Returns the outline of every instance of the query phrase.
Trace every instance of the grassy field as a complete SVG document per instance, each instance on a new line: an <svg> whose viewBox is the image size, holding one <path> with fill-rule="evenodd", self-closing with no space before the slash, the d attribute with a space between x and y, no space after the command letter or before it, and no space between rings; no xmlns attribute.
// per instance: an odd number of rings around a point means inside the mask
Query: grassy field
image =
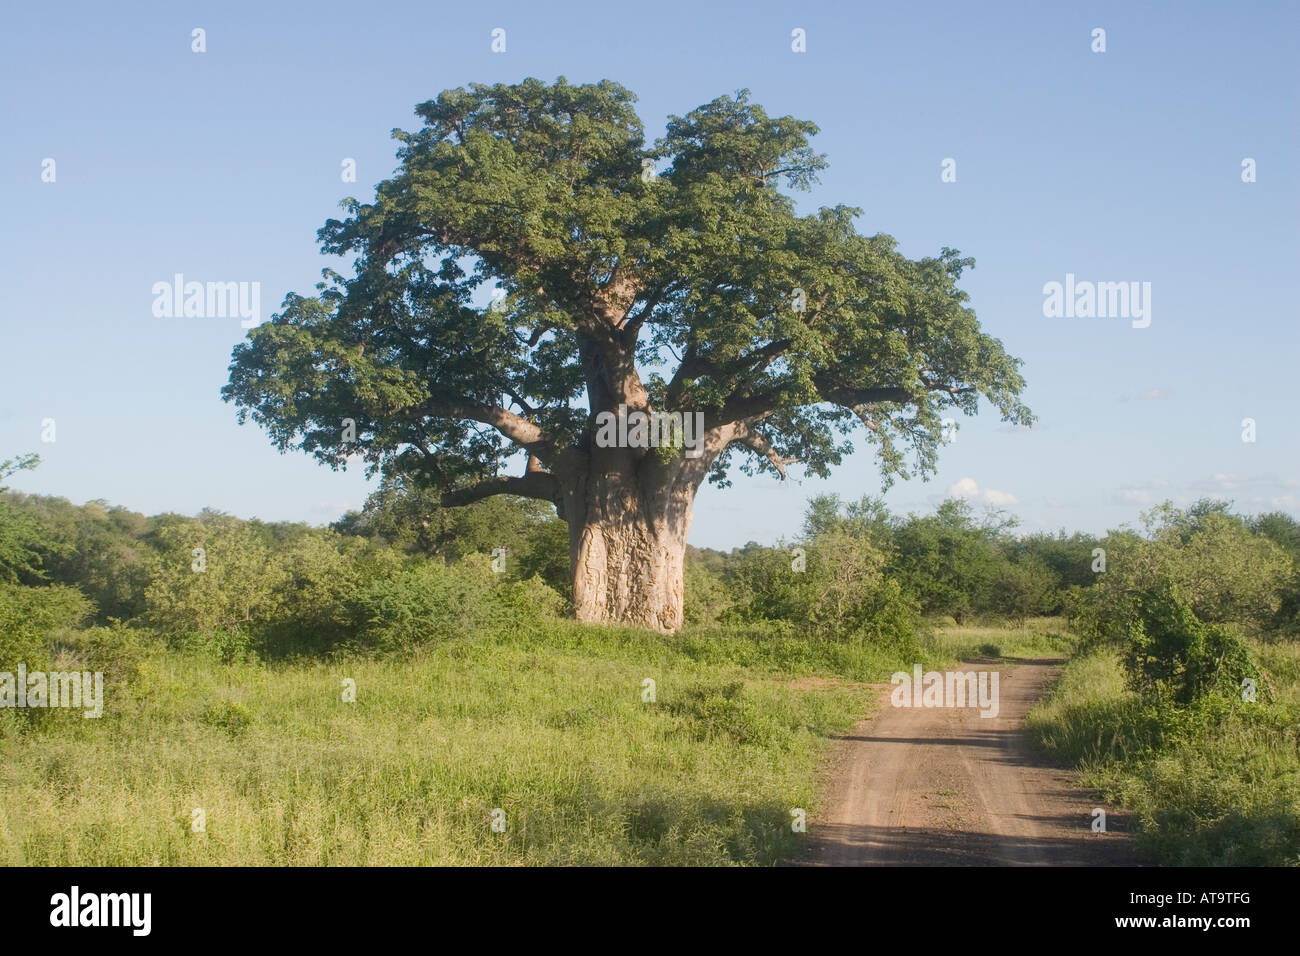
<svg viewBox="0 0 1300 956"><path fill-rule="evenodd" d="M946 632L931 649L883 649L810 640L795 633L712 627L665 638L639 631L555 622L542 629L449 642L406 657L376 656L324 661L222 663L197 654L167 650L123 631L105 670L110 680L104 717L89 721L75 711L0 712L0 863L36 865L279 864L774 864L797 853L802 836L791 832L791 810L817 811L819 774L831 734L850 728L875 697L866 683L912 665L943 666L987 637ZM68 634L62 664L103 662L102 651ZM355 681L356 701L343 701L344 679ZM493 831L493 811L500 809L504 832ZM654 702L646 701L646 678L654 681ZM195 810L203 811L203 832L195 832Z"/></svg>
<svg viewBox="0 0 1300 956"><path fill-rule="evenodd" d="M1254 650L1269 676L1271 700L1253 703L1213 700L1184 711L1141 699L1126 684L1123 665L1116 650L1099 646L1070 660L1051 696L1028 716L1029 727L1041 745L1063 763L1083 769L1083 782L1098 789L1110 800L1136 813L1140 842L1157 862L1175 865L1300 865L1300 646L1292 644L1255 644Z"/></svg>
<svg viewBox="0 0 1300 956"><path fill-rule="evenodd" d="M816 817L822 768L832 734L846 730L876 701L875 683L918 662L930 669L980 657L1070 657L1076 644L1060 620L1034 618L1018 626L935 626L921 644L887 647L814 640L792 629L708 626L665 638L635 629L580 626L567 621L450 641L398 655L223 663L207 655L164 648L143 631L101 629L63 635L58 666L104 668L109 681L104 717L88 721L77 711L0 711L0 865L234 865L407 864L772 865L796 856L804 836L791 831L792 809ZM1101 646L1071 657L1053 693L1029 715L1030 732L1049 754L1138 819L1143 847L1159 862L1183 864L1295 864L1300 843L1300 646L1257 644L1254 648L1269 675L1269 706L1209 704L1179 713L1143 700L1128 688L1117 652ZM355 685L355 702L344 701L345 679Z"/></svg>
<svg viewBox="0 0 1300 956"><path fill-rule="evenodd" d="M1066 622L1059 618L1041 617L1028 619L1018 624L978 625L959 626L954 623L946 623L934 628L926 644L934 653L954 660L1001 657L1006 658L1062 658L1070 656L1074 651L1076 640L1067 629Z"/></svg>
<svg viewBox="0 0 1300 956"><path fill-rule="evenodd" d="M877 699L871 684L918 662L933 669L980 657L1070 657L1075 641L1057 619L1032 619L1019 626L936 626L920 645L885 647L814 640L791 629L708 626L665 638L634 629L580 626L567 621L450 641L398 655L224 663L204 654L166 649L146 632L100 629L63 635L57 668L102 667L109 680L104 717L88 721L77 711L0 711L0 865L233 865L408 864L772 865L796 856L804 837L790 828L794 808L815 818L829 737L850 727ZM1178 713L1143 700L1129 689L1116 651L1097 647L1071 657L1055 690L1028 717L1032 735L1055 760L1083 771L1082 781L1137 816L1143 847L1160 863L1295 864L1300 843L1300 646L1257 644L1254 649L1269 676L1269 706L1211 704ZM345 679L355 685L355 702L344 701Z"/></svg>

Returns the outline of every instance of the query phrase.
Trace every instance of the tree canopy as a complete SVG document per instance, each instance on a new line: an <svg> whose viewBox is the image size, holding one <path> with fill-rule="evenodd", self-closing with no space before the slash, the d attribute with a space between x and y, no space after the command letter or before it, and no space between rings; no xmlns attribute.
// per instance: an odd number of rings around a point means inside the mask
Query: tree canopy
<svg viewBox="0 0 1300 956"><path fill-rule="evenodd" d="M858 427L877 448L884 478L908 474L905 450L915 452L915 472L933 471L944 409L973 413L982 393L1011 421L1029 423L1017 361L981 329L956 281L973 261L946 247L936 258L907 259L888 235L861 236L853 225L859 209L836 205L802 217L781 187L806 188L827 163L808 144L817 126L791 117L771 118L742 91L669 120L665 136L647 145L631 92L612 82L573 86L561 79L551 86L537 80L450 90L416 108L425 125L416 132L395 131L401 165L369 204L346 199L347 219L329 221L319 233L324 252L357 255L356 275L348 280L329 270L317 296L289 295L282 312L236 349L226 396L267 427L281 448L297 445L334 467L359 454L373 467L415 474L446 489L495 475L503 457L523 449L546 465L585 441L591 411L617 405L704 412L709 426L743 421L740 437L712 462L711 479L724 482L732 446L739 446L755 469L782 472L790 458L823 476L853 448L848 436ZM499 308L476 308L470 300L478 287L505 290ZM345 417L355 421L354 440L343 439ZM528 493L524 477L505 490ZM664 170L643 178L647 160Z"/></svg>

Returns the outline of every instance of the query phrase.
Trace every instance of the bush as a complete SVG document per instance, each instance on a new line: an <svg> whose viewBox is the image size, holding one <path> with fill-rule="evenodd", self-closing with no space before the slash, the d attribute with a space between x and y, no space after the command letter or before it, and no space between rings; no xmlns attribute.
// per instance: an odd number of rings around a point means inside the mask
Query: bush
<svg viewBox="0 0 1300 956"><path fill-rule="evenodd" d="M1011 549L1013 560L1019 565L1028 559L1043 564L1052 574L1062 589L1073 586L1088 587L1096 582L1096 574L1092 571L1093 551L1100 543L1092 536L1077 532L1068 536L1062 531L1055 535L1040 533L1025 535L1015 542ZM1054 614L1061 610L1058 593L1058 602L1048 611Z"/></svg>
<svg viewBox="0 0 1300 956"><path fill-rule="evenodd" d="M191 641L218 632L244 632L273 618L281 586L291 578L289 572L275 561L272 552L252 525L224 515L205 513L197 519L170 518L156 534L160 550L146 594L147 618L162 633L175 640Z"/></svg>
<svg viewBox="0 0 1300 956"><path fill-rule="evenodd" d="M481 628L524 628L537 619L557 616L564 600L538 578L512 582L502 580L491 569L486 556L474 556L450 566L439 560L428 561L390 578L373 581L354 596L348 606L359 644L389 651L407 651L422 645L469 636Z"/></svg>
<svg viewBox="0 0 1300 956"><path fill-rule="evenodd" d="M844 526L823 531L802 545L802 559L789 548L746 548L727 576L728 589L737 596L736 603L723 615L724 619L751 622L766 620L788 621L821 637L888 643L912 638L920 616L915 601L905 593L899 582L885 576L886 554L870 539Z"/></svg>
<svg viewBox="0 0 1300 956"><path fill-rule="evenodd" d="M256 648L253 634L247 628L233 627L217 627L207 631L191 631L172 636L169 640L170 646L224 663L252 661L256 658Z"/></svg>
<svg viewBox="0 0 1300 956"><path fill-rule="evenodd" d="M32 587L0 582L0 670L14 671L20 662L30 668L43 667L52 656L51 638L56 634L79 626L94 613L94 604L76 588L58 585Z"/></svg>
<svg viewBox="0 0 1300 956"><path fill-rule="evenodd" d="M0 581L11 583L23 582L34 583L46 577L42 565L41 548L43 537L39 528L31 516L15 508L11 502L0 497Z"/></svg>
<svg viewBox="0 0 1300 956"><path fill-rule="evenodd" d="M326 530L314 529L302 532L287 542L274 555L276 589L261 620L252 627L257 652L270 657L325 653L355 636L355 620L350 605L354 594L374 581L386 579L401 573L407 562L393 549Z"/></svg>
<svg viewBox="0 0 1300 956"><path fill-rule="evenodd" d="M715 623L721 619L732 603L732 597L722 576L708 567L704 562L693 559L688 555L684 569L684 623L688 625Z"/></svg>
<svg viewBox="0 0 1300 956"><path fill-rule="evenodd" d="M1204 502L1182 512L1167 503L1144 514L1147 538L1128 533L1108 536L1102 543L1107 553L1107 568L1093 588L1104 618L1106 610L1125 606L1126 596L1168 582L1177 586L1181 595L1199 620L1210 623L1238 623L1259 632L1275 625L1293 569L1289 555L1269 538L1252 533L1246 521L1227 513L1225 505Z"/></svg>
<svg viewBox="0 0 1300 956"><path fill-rule="evenodd" d="M557 593L567 598L571 598L572 583L570 571L568 526L559 519L552 518L537 522L528 532L513 564L513 571L521 580L537 576Z"/></svg>
<svg viewBox="0 0 1300 956"><path fill-rule="evenodd" d="M1176 703L1189 704L1206 694L1240 695L1243 681L1248 678L1260 683L1260 674L1246 643L1226 626L1201 623L1174 584L1165 583L1136 596L1133 617L1126 634L1125 664L1137 687L1158 697L1168 694Z"/></svg>
<svg viewBox="0 0 1300 956"><path fill-rule="evenodd" d="M962 624L975 615L994 610L994 587L1010 566L1003 549L1006 524L994 516L977 523L969 504L961 500L950 499L943 502L932 516L920 517L913 515L893 527L890 576L898 578L909 593L916 595L923 612L930 615L949 615Z"/></svg>
<svg viewBox="0 0 1300 956"><path fill-rule="evenodd" d="M1015 563L1009 563L1004 566L991 588L991 602L993 610L1015 621L1023 621L1028 617L1049 615L1059 608L1060 601L1059 582L1055 575L1041 559L1030 555Z"/></svg>
<svg viewBox="0 0 1300 956"><path fill-rule="evenodd" d="M78 670L101 671L104 675L106 688L117 688L132 681L138 674L143 663L155 651L156 640L150 632L120 624L108 626L93 627L83 630L56 631L53 651L57 654L70 657Z"/></svg>

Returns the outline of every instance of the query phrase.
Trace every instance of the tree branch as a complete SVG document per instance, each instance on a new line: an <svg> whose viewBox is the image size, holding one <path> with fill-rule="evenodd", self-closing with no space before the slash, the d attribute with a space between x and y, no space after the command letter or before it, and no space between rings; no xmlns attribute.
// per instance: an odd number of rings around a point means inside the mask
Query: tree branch
<svg viewBox="0 0 1300 956"><path fill-rule="evenodd" d="M554 476L548 472L530 470L523 476L499 476L465 488L444 492L441 497L441 506L446 507L464 506L492 496L506 494L554 502L557 496L558 485Z"/></svg>
<svg viewBox="0 0 1300 956"><path fill-rule="evenodd" d="M526 415L532 415L536 413L537 409L532 406L526 401L516 392L513 389L507 388L503 390L513 401L523 409Z"/></svg>
<svg viewBox="0 0 1300 956"><path fill-rule="evenodd" d="M732 440L747 447L770 461L782 479L787 478L785 465L801 462L799 458L787 458L780 456L764 436L748 423L741 423L737 429Z"/></svg>
<svg viewBox="0 0 1300 956"><path fill-rule="evenodd" d="M511 440L531 451L537 450L539 457L546 457L539 452L550 446L552 442L539 425L522 416L502 407L468 401L440 402L436 400L431 400L420 406L420 410L427 414L456 419L467 419L489 425Z"/></svg>

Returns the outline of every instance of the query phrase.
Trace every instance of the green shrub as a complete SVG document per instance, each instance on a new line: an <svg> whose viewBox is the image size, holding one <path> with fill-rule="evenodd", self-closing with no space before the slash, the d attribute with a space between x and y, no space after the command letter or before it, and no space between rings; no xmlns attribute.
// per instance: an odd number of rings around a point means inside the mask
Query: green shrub
<svg viewBox="0 0 1300 956"><path fill-rule="evenodd" d="M168 641L171 647L224 663L247 661L256 658L256 640L247 628L235 627L217 627L207 631L191 631L172 636Z"/></svg>
<svg viewBox="0 0 1300 956"><path fill-rule="evenodd" d="M916 596L924 614L947 615L964 624L974 615L994 609L994 586L1011 565L1002 549L1004 524L992 518L978 523L969 504L959 499L948 499L930 516L910 515L906 520L894 522L891 535L888 575L901 581L907 592Z"/></svg>
<svg viewBox="0 0 1300 956"><path fill-rule="evenodd" d="M1177 510L1167 503L1144 514L1147 537L1131 532L1113 533L1100 543L1106 553L1106 570L1098 575L1096 585L1071 595L1071 614L1077 626L1094 637L1112 635L1125 628L1132 615L1135 596L1167 583L1176 586L1182 599L1200 621L1212 624L1239 624L1258 634L1277 625L1294 569L1289 555L1269 538L1252 532L1246 520L1229 514L1222 504L1203 502L1186 510Z"/></svg>
<svg viewBox="0 0 1300 956"><path fill-rule="evenodd" d="M274 559L273 552L251 524L224 515L206 513L197 519L170 518L156 533L160 551L146 593L147 619L165 635L187 642L218 632L242 632L273 619L282 586L291 579L289 571Z"/></svg>
<svg viewBox="0 0 1300 956"><path fill-rule="evenodd" d="M514 574L522 579L538 577L558 594L566 598L571 598L572 581L570 571L568 526L562 521L554 518L537 522L528 533L512 567Z"/></svg>
<svg viewBox="0 0 1300 956"><path fill-rule="evenodd" d="M991 606L998 613L1014 621L1020 622L1030 617L1049 614L1056 610L1060 602L1058 579L1042 560L1031 554L1014 563L1008 563L1001 570L991 589Z"/></svg>
<svg viewBox="0 0 1300 956"><path fill-rule="evenodd" d="M228 701L217 701L204 708L199 715L199 720L205 725L219 729L233 737L238 737L247 731L253 724L253 718L246 708L239 704Z"/></svg>
<svg viewBox="0 0 1300 956"><path fill-rule="evenodd" d="M94 613L94 604L76 588L58 585L30 587L0 581L0 670L13 671L20 662L29 667L43 667L52 655L51 639L56 633L79 626Z"/></svg>
<svg viewBox="0 0 1300 956"><path fill-rule="evenodd" d="M1207 693L1240 696L1243 681L1248 678L1259 682L1260 674L1246 643L1227 626L1200 622L1175 585L1166 582L1135 596L1134 615L1126 632L1125 665L1138 687L1145 692L1168 693L1177 703L1187 704Z"/></svg>
<svg viewBox="0 0 1300 956"><path fill-rule="evenodd" d="M310 529L292 538L274 555L276 590L262 618L251 626L253 645L259 654L270 657L324 654L355 637L355 620L350 606L355 593L375 581L387 579L402 572L407 563L395 549L325 530Z"/></svg>
<svg viewBox="0 0 1300 956"><path fill-rule="evenodd" d="M680 697L669 706L669 711L684 720L698 740L706 740L719 737L728 739L738 746L770 746L789 737L789 730L781 725L778 715L756 703L746 700L745 681L735 680L691 686L684 689Z"/></svg>
<svg viewBox="0 0 1300 956"><path fill-rule="evenodd" d="M750 547L743 552L727 576L728 587L737 598L721 619L753 623L773 620L790 622L820 637L888 644L914 638L919 616L915 601L905 592L899 582L885 575L887 556L869 538L844 527L827 529L801 545L802 556L789 547L770 548Z"/></svg>
<svg viewBox="0 0 1300 956"><path fill-rule="evenodd" d="M84 630L63 630L55 632L53 651L57 655L68 655L76 664L76 669L103 672L106 689L116 690L134 680L146 659L155 652L159 643L151 632L119 623L109 626L90 627Z"/></svg>
<svg viewBox="0 0 1300 956"><path fill-rule="evenodd" d="M558 615L564 600L537 577L522 581L507 581L492 571L487 556L473 556L450 566L439 560L424 562L387 579L376 580L359 590L348 603L358 643L388 651L408 650L423 645L469 636L482 628L526 628L533 621Z"/></svg>
<svg viewBox="0 0 1300 956"><path fill-rule="evenodd" d="M687 626L718 622L732 605L733 598L722 576L700 561L691 559L688 555L683 572L684 594L684 622Z"/></svg>

